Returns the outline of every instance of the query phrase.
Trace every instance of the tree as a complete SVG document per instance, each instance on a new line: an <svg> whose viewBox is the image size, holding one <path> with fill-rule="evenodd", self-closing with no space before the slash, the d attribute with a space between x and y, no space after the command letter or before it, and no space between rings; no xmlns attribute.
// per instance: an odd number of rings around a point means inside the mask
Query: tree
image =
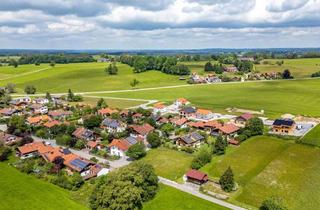
<svg viewBox="0 0 320 210"><path fill-rule="evenodd" d="M36 88L32 85L28 85L24 88L26 89L24 90L26 94L35 94L36 92Z"/></svg>
<svg viewBox="0 0 320 210"><path fill-rule="evenodd" d="M213 71L217 74L222 74L224 70L222 64L221 63L219 64L215 63L213 66Z"/></svg>
<svg viewBox="0 0 320 210"><path fill-rule="evenodd" d="M160 129L166 136L169 136L170 133L174 131L174 126L170 123L166 123L162 125Z"/></svg>
<svg viewBox="0 0 320 210"><path fill-rule="evenodd" d="M313 77L320 77L320 71L314 73L310 76Z"/></svg>
<svg viewBox="0 0 320 210"><path fill-rule="evenodd" d="M131 110L129 110L128 113L127 120L126 120L128 124L132 124L133 122L133 116L132 118L133 115Z"/></svg>
<svg viewBox="0 0 320 210"><path fill-rule="evenodd" d="M52 102L52 98L50 93L48 91L46 94L46 99L50 100L48 101L51 102Z"/></svg>
<svg viewBox="0 0 320 210"><path fill-rule="evenodd" d="M136 79L134 79L130 82L130 86L133 88L134 88L141 82Z"/></svg>
<svg viewBox="0 0 320 210"><path fill-rule="evenodd" d="M293 75L292 77L290 70L286 69L285 69L282 74L282 78L285 79L293 79Z"/></svg>
<svg viewBox="0 0 320 210"><path fill-rule="evenodd" d="M133 159L139 159L145 156L146 154L145 145L141 142L135 144L131 146L130 146L126 154L129 157Z"/></svg>
<svg viewBox="0 0 320 210"><path fill-rule="evenodd" d="M56 66L55 65L55 62L53 61L51 61L49 65L52 67Z"/></svg>
<svg viewBox="0 0 320 210"><path fill-rule="evenodd" d="M110 65L106 68L106 72L110 75L116 75L118 73L118 69L115 62L111 63L113 64L108 64Z"/></svg>
<svg viewBox="0 0 320 210"><path fill-rule="evenodd" d="M288 209L284 202L281 198L274 196L272 196L263 201L259 209L262 210L288 210Z"/></svg>
<svg viewBox="0 0 320 210"><path fill-rule="evenodd" d="M11 93L15 93L16 92L15 87L16 85L12 83L8 83L6 86L6 88L5 88L8 94L9 93L10 94Z"/></svg>
<svg viewBox="0 0 320 210"><path fill-rule="evenodd" d="M56 143L59 145L67 146L71 147L73 142L72 141L72 137L70 135L66 134L62 135L60 135L56 137Z"/></svg>
<svg viewBox="0 0 320 210"><path fill-rule="evenodd" d="M11 149L8 147L1 145L0 146L0 162L3 161L7 160L11 152Z"/></svg>
<svg viewBox="0 0 320 210"><path fill-rule="evenodd" d="M215 153L219 155L224 154L228 143L227 144L227 140L220 135L219 135L216 140L215 142L214 149Z"/></svg>
<svg viewBox="0 0 320 210"><path fill-rule="evenodd" d="M234 181L234 177L231 167L228 167L228 168L220 178L219 183L220 184L222 189L227 192L231 192L233 189L235 185Z"/></svg>
<svg viewBox="0 0 320 210"><path fill-rule="evenodd" d="M146 58L142 56L137 56L134 61L133 66L134 70L133 68L134 73L138 73L146 71L147 69L148 62Z"/></svg>
<svg viewBox="0 0 320 210"><path fill-rule="evenodd" d="M158 133L156 132L152 132L148 134L147 137L147 142L152 146L150 147L155 148L159 146L160 146L161 142L161 139Z"/></svg>
<svg viewBox="0 0 320 210"><path fill-rule="evenodd" d="M68 91L67 100L69 101L73 101L74 95L74 94L71 90L70 88Z"/></svg>
<svg viewBox="0 0 320 210"><path fill-rule="evenodd" d="M213 71L214 69L212 64L210 63L212 62L207 62L204 67L204 71Z"/></svg>
<svg viewBox="0 0 320 210"><path fill-rule="evenodd" d="M77 140L76 144L74 146L75 148L80 150L85 148L86 144L87 143L83 140Z"/></svg>
<svg viewBox="0 0 320 210"><path fill-rule="evenodd" d="M102 98L100 98L97 102L97 106L96 104L97 109L105 108L108 107L108 106L104 99Z"/></svg>
<svg viewBox="0 0 320 210"><path fill-rule="evenodd" d="M84 119L83 123L84 127L89 128L87 129L92 129L96 127L100 127L98 126L100 125L102 121L102 117L99 115L90 115L90 116Z"/></svg>
<svg viewBox="0 0 320 210"><path fill-rule="evenodd" d="M256 117L249 119L247 123L246 122L246 126L245 128L249 130L251 134L251 136L260 135L264 134L263 133L264 127L263 122L260 118Z"/></svg>
<svg viewBox="0 0 320 210"><path fill-rule="evenodd" d="M99 179L97 181L91 194L89 202L92 209L104 209L117 210L122 209L133 210L137 210L142 208L142 203L149 200L154 197L157 191L158 187L158 179L156 175L152 166L143 162L134 162L127 166L118 169L109 173L108 176L103 176Z"/></svg>
<svg viewBox="0 0 320 210"><path fill-rule="evenodd" d="M198 169L202 167L206 164L210 162L211 162L212 156L212 149L209 145L205 144L203 145L202 145L196 153L196 154L192 162L191 167L194 169Z"/></svg>
<svg viewBox="0 0 320 210"><path fill-rule="evenodd" d="M9 62L9 66L14 66L12 67L17 68L18 67L18 63L17 60L13 59L12 58Z"/></svg>
<svg viewBox="0 0 320 210"><path fill-rule="evenodd" d="M28 125L26 124L25 119L23 116L13 115L15 116L11 117L8 123L8 133L20 136L24 133L28 131L29 129Z"/></svg>

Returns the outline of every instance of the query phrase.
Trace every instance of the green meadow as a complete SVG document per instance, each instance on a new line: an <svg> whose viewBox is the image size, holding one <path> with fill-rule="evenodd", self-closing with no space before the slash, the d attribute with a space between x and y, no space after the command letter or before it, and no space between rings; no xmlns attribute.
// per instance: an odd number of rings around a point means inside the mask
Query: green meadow
<svg viewBox="0 0 320 210"><path fill-rule="evenodd" d="M37 89L38 93L44 93L48 91L54 93L61 93L66 92L69 88L76 92L100 91L105 90L112 90L131 89L130 83L134 78L140 81L139 88L148 87L166 86L168 85L185 84L185 81L180 81L178 76L169 75L158 71L150 71L138 74L134 74L130 66L123 64L117 64L118 70L118 75L109 75L104 71L108 64L109 63L76 63L74 64L56 64L56 66L43 71L32 74L25 75L21 75L17 77L0 80L0 86L8 83L12 83L16 84L18 92L23 93L24 87L27 85L34 85ZM0 67L0 74L5 78L9 71L9 69L16 74L22 74L26 71L32 71L46 67L47 65L42 64L39 66L32 65L20 66L16 68L10 67Z"/></svg>
<svg viewBox="0 0 320 210"><path fill-rule="evenodd" d="M302 143L316 146L320 146L320 125L318 125L310 131L300 140Z"/></svg>
<svg viewBox="0 0 320 210"><path fill-rule="evenodd" d="M320 79L311 79L309 80L276 81L258 82L234 83L228 83L208 85L196 85L184 87L179 87L155 90L145 90L130 92L119 93L99 94L93 94L99 96L108 96L128 98L149 99L155 99L166 102L171 102L180 97L185 97L195 105L199 107L206 108L216 111L225 111L226 108L231 107L241 108L255 110L257 111L264 110L266 115L270 117L278 117L285 113L298 114L314 116L320 116Z"/></svg>
<svg viewBox="0 0 320 210"><path fill-rule="evenodd" d="M160 183L160 188L157 194L154 199L151 200L144 204L143 209L144 210L222 210L227 209L227 208L220 206L217 205L208 201L204 200L171 187L161 184Z"/></svg>
<svg viewBox="0 0 320 210"><path fill-rule="evenodd" d="M231 149L225 156L214 157L212 162L201 169L206 172L212 177L219 177L230 165L235 175L235 179L240 186L239 192L234 195L229 201L237 203L243 203L254 206L259 207L262 201L268 197L274 195L282 197L290 209L304 209L309 210L317 209L320 204L319 198L320 194L320 149L313 147L291 143L287 141L271 137L260 136L252 138L245 142L239 147Z"/></svg>
<svg viewBox="0 0 320 210"><path fill-rule="evenodd" d="M5 210L24 210L37 209L48 210L63 209L67 210L80 209L87 209L87 208L79 204L70 198L70 192L67 191L54 185L38 179L33 176L24 174L20 172L11 166L6 163L2 162L0 164L0 187L0 209Z"/></svg>

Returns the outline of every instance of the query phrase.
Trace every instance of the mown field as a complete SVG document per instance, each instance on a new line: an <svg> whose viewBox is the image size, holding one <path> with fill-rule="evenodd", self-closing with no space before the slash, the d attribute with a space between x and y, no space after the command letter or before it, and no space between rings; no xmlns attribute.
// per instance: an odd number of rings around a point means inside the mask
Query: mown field
<svg viewBox="0 0 320 210"><path fill-rule="evenodd" d="M68 209L72 210L75 209L88 209L81 205L70 199L70 193L56 186L38 179L32 176L27 175L22 173L18 171L14 168L2 162L0 165L0 209L5 210L20 210L41 209L45 210Z"/></svg>
<svg viewBox="0 0 320 210"><path fill-rule="evenodd" d="M155 149L148 151L147 156L142 159L142 161L144 161L152 165L155 169L157 175L167 178L171 180L176 181L182 178L183 176L190 168L193 157L192 155L186 153L173 150L164 148L157 148L159 149Z"/></svg>
<svg viewBox="0 0 320 210"><path fill-rule="evenodd" d="M15 68L12 66L1 66L0 69L0 82L3 80L10 82L10 78L14 78L19 76L20 75L30 74L33 72L35 73L42 69L50 68L49 67L49 65L45 64L43 64L39 66L31 65L20 65L16 68Z"/></svg>
<svg viewBox="0 0 320 210"><path fill-rule="evenodd" d="M301 142L307 144L316 146L320 146L320 125L317 125L317 126L305 135L301 140Z"/></svg>
<svg viewBox="0 0 320 210"><path fill-rule="evenodd" d="M275 81L263 82L231 83L208 85L200 85L184 87L153 90L144 90L132 92L105 94L94 94L98 96L108 96L128 98L149 99L155 99L167 102L171 102L180 97L184 97L191 101L194 105L216 111L225 111L226 108L231 107L241 108L255 110L259 111L264 110L266 115L270 117L278 117L285 113L298 114L314 116L320 116L320 79L313 79L311 80Z"/></svg>
<svg viewBox="0 0 320 210"><path fill-rule="evenodd" d="M320 150L313 147L291 143L287 141L270 137L261 136L253 138L245 142L239 147L228 152L225 156L214 157L212 163L201 169L213 177L219 177L227 167L231 166L234 172L236 181L241 185L240 190L231 201L244 203L258 207L264 199L272 195L276 195L283 198L290 209L317 209L320 205L319 196L320 198Z"/></svg>
<svg viewBox="0 0 320 210"><path fill-rule="evenodd" d="M0 80L0 86L8 83L12 83L16 84L18 92L23 93L24 87L29 84L36 87L38 93L52 92L53 93L60 93L67 92L69 88L76 92L100 91L105 90L112 90L131 89L130 82L135 78L140 81L139 88L146 87L153 87L180 84L185 84L185 81L180 81L178 76L175 76L162 73L158 71L149 71L144 73L136 74L133 73L132 68L124 64L117 64L118 70L118 75L108 75L105 71L106 66L110 64L104 63L78 63L74 64L56 64L55 68L50 68L44 71L34 73L34 74L23 75L17 76L18 74L22 74L26 72L34 71L40 68L47 66L43 64L39 66L31 65L20 66L16 68L10 67L0 67L0 76L6 78L5 76L10 72L14 72L16 76L17 77Z"/></svg>
<svg viewBox="0 0 320 210"><path fill-rule="evenodd" d="M143 209L144 210L219 210L228 209L223 207L222 207L210 202L199 198L189 194L183 192L171 187L161 184L160 183L160 188L155 198L148 202L144 204Z"/></svg>

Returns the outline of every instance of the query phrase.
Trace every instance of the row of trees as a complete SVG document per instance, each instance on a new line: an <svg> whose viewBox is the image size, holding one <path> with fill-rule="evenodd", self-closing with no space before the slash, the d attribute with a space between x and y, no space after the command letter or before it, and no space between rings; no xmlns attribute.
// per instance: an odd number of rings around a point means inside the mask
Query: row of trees
<svg viewBox="0 0 320 210"><path fill-rule="evenodd" d="M95 60L91 55L87 54L30 54L28 55L23 55L19 58L18 63L21 64L37 64L35 65L42 63L51 63L51 62L63 64L72 63L92 62L96 61Z"/></svg>

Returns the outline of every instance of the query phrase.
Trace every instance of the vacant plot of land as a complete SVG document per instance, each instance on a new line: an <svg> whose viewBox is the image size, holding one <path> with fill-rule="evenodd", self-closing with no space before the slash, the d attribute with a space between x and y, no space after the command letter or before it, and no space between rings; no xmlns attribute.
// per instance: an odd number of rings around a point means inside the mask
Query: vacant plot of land
<svg viewBox="0 0 320 210"><path fill-rule="evenodd" d="M46 182L40 180L34 177L21 173L12 167L4 163L0 163L0 199L0 209L7 210L18 210L41 209L51 210L60 209L87 209L81 205L70 199L70 193L58 187Z"/></svg>
<svg viewBox="0 0 320 210"><path fill-rule="evenodd" d="M308 144L316 146L320 146L320 125L317 125L317 126L307 133L301 140L302 143Z"/></svg>
<svg viewBox="0 0 320 210"><path fill-rule="evenodd" d="M164 148L160 148L156 149L153 149L148 152L146 157L141 160L144 161L152 165L155 169L157 175L170 179L174 181L175 181L181 178L190 168L191 162L193 158L193 156L186 153L173 150Z"/></svg>
<svg viewBox="0 0 320 210"><path fill-rule="evenodd" d="M228 209L223 207L222 207L210 202L178 190L171 187L167 186L161 184L160 187L159 191L154 199L144 204L143 210L219 210Z"/></svg>
<svg viewBox="0 0 320 210"><path fill-rule="evenodd" d="M74 64L57 64L54 68L34 74L28 75L6 80L0 81L0 85L2 85L10 82L16 84L19 92L23 92L25 85L30 84L35 86L38 92L50 92L61 93L66 92L69 88L76 92L81 92L105 90L112 90L131 89L130 82L135 78L140 81L139 87L147 87L164 86L176 84L185 84L185 81L180 81L179 76L175 76L162 73L158 71L150 71L138 74L134 74L130 66L123 64L117 64L118 70L118 75L108 75L105 71L106 66L110 64L104 63L76 63ZM43 65L37 68L42 68L45 66ZM36 67L33 65L28 65L32 67ZM16 70L20 68L19 66ZM0 72L1 74L1 67Z"/></svg>
<svg viewBox="0 0 320 210"><path fill-rule="evenodd" d="M255 65L256 70L257 70L261 72L283 72L283 70L288 69L289 69L292 74L295 78L299 78L310 77L312 73L314 73L318 71L320 71L320 59L318 58L308 58L304 59L271 59L264 60L270 63L266 64ZM277 61L281 61L284 60L284 64L280 66L276 64Z"/></svg>
<svg viewBox="0 0 320 210"><path fill-rule="evenodd" d="M220 177L223 173L229 166L233 169L236 179L239 184L244 185L258 174L272 161L283 151L290 145L284 141L280 141L279 139L262 136L252 138L245 142L239 147L233 150L226 155L222 156L214 157L212 162L203 168L202 170L206 172L211 176L216 177Z"/></svg>
<svg viewBox="0 0 320 210"><path fill-rule="evenodd" d="M300 114L314 116L320 116L320 99L319 95L320 91L320 79L315 79L313 80L278 81L262 82L255 82L228 84L228 83L213 85L198 85L185 87L153 90L143 90L139 91L122 93L102 94L100 95L127 98L155 99L168 102L171 102L180 97L185 97L197 106L211 109L215 111L222 111L228 107L234 107L255 110L259 111L264 110L266 115L270 117L278 117L285 113Z"/></svg>

